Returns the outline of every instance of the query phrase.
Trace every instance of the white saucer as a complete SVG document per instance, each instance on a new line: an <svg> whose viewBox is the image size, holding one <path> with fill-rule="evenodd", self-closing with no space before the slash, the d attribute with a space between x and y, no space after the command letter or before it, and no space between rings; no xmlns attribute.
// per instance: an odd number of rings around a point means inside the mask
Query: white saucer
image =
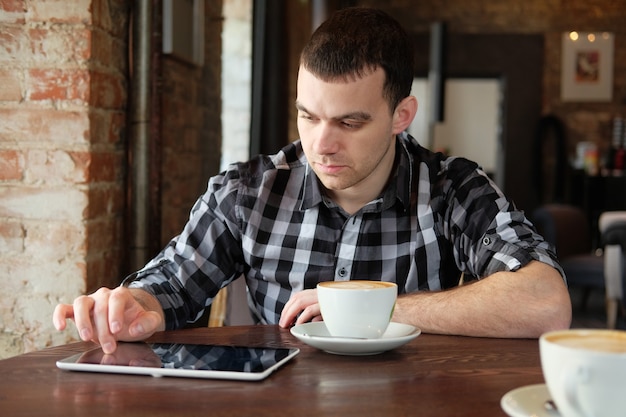
<svg viewBox="0 0 626 417"><path fill-rule="evenodd" d="M545 403L552 398L545 384L534 385L524 386L510 391L503 396L500 403L503 410L511 417L556 417L560 416L557 410L546 410Z"/></svg>
<svg viewBox="0 0 626 417"><path fill-rule="evenodd" d="M346 355L373 355L396 348L416 338L422 331L414 326L399 323L391 322L382 337L378 339L362 339L340 338L331 336L323 322L312 322L292 327L290 332L301 341L309 345L333 354Z"/></svg>

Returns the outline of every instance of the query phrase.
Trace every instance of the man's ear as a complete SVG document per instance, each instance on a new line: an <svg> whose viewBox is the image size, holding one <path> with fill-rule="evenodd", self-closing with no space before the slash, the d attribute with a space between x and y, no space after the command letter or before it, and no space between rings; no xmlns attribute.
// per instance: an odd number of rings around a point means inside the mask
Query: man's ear
<svg viewBox="0 0 626 417"><path fill-rule="evenodd" d="M418 106L417 99L413 96L407 96L398 104L394 112L393 117L393 122L392 126L393 130L392 134L398 134L405 130L409 126L413 120L417 112Z"/></svg>

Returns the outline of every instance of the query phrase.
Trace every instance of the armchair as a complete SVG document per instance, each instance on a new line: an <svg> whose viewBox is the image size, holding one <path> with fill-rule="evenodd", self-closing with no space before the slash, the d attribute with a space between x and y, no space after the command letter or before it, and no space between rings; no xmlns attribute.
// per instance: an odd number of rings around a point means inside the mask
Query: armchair
<svg viewBox="0 0 626 417"><path fill-rule="evenodd" d="M563 204L546 204L536 209L532 214L531 219L540 234L549 242L555 246L560 263L566 275L568 286L583 288L583 295L580 308L585 309L591 291L596 290L605 291L604 266L604 260L602 256L592 250L592 238L589 230L587 216L583 210L575 206Z"/></svg>
<svg viewBox="0 0 626 417"><path fill-rule="evenodd" d="M604 269L606 293L607 313L607 328L615 328L617 320L618 310L621 309L624 314L623 294L625 270L624 265L624 255L626 252L626 211L609 211L601 214L599 218L599 226L604 246Z"/></svg>
<svg viewBox="0 0 626 417"><path fill-rule="evenodd" d="M539 232L556 247L558 257L570 287L583 287L582 309L586 307L587 299L592 290L603 290L606 295L607 328L616 328L618 311L624 312L623 295L626 271L624 260L626 252L626 211L611 211L602 213L598 219L602 249L592 252L592 240L588 225L588 220L583 210L574 206L562 204L546 204L536 209L532 214L531 219Z"/></svg>

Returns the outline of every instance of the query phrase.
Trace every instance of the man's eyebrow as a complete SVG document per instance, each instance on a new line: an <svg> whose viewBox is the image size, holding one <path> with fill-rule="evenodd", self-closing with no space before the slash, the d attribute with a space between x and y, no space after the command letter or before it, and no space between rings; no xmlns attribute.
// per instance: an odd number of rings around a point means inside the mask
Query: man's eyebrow
<svg viewBox="0 0 626 417"><path fill-rule="evenodd" d="M360 120L364 121L371 120L371 114L366 112L358 111L348 113L332 118L335 120L344 120L348 119L353 120ZM296 101L295 105L297 110L301 111L308 114L311 114L311 112L307 110L305 106L300 103L301 102Z"/></svg>
<svg viewBox="0 0 626 417"><path fill-rule="evenodd" d="M310 112L298 101L296 101L295 104L296 109L303 112L308 113Z"/></svg>
<svg viewBox="0 0 626 417"><path fill-rule="evenodd" d="M355 120L366 121L371 119L371 115L368 113L360 111L355 111L357 112L353 112L345 114L341 116L336 117L333 119L340 120L344 120L348 119L351 120Z"/></svg>

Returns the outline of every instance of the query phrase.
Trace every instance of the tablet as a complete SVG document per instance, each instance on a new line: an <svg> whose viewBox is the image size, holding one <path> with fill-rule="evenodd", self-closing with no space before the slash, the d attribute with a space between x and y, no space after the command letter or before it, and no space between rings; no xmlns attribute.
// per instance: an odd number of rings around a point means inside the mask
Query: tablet
<svg viewBox="0 0 626 417"><path fill-rule="evenodd" d="M108 355L98 348L57 361L57 367L64 370L141 375L201 378L258 381L267 377L298 354L300 349L292 348L225 346L219 345L130 342L119 342L116 351L112 354Z"/></svg>

